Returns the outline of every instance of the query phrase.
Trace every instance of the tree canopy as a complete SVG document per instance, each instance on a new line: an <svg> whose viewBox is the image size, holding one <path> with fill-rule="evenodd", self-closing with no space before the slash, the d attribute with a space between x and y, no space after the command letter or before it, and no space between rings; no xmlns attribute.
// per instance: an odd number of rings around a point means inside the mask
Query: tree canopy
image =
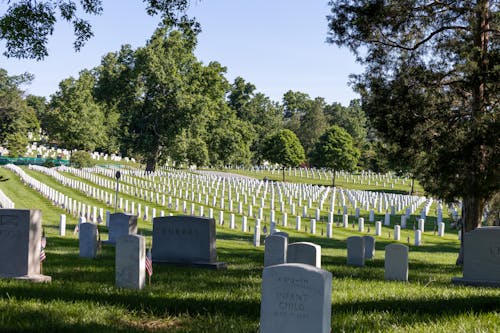
<svg viewBox="0 0 500 333"><path fill-rule="evenodd" d="M79 51L84 45L87 40L93 36L92 26L89 21L81 18L81 14L100 15L103 11L103 0L82 0L78 1L72 0L21 0L15 1L8 1L7 11L0 18L0 38L6 42L6 49L3 54L8 57L37 59L41 60L48 55L47 45L49 36L51 36L58 20L66 21L72 25L75 37L73 45L75 50ZM146 11L150 16L160 15L162 20L168 20L171 24L176 23L180 24L191 21L185 16L178 17L177 13L186 9L189 4L189 0L143 0L146 5Z"/></svg>
<svg viewBox="0 0 500 333"><path fill-rule="evenodd" d="M349 171L355 170L360 154L359 149L355 147L353 138L351 136L346 130L338 126L335 125L326 130L326 131L319 139L313 152L311 158L311 163L318 167L324 167L332 169L336 171L340 170ZM335 184L333 180L333 187Z"/></svg>
<svg viewBox="0 0 500 333"><path fill-rule="evenodd" d="M500 187L500 171L499 164L500 144L498 114L499 108L500 56L499 1L432 1L416 0L394 1L368 1L338 0L330 1L331 11L329 18L329 42L348 47L366 67L365 73L354 77L357 90L361 93L363 107L380 136L400 148L402 158L410 156L411 169L429 193L448 200L463 198L463 212L466 232L480 225L484 204Z"/></svg>

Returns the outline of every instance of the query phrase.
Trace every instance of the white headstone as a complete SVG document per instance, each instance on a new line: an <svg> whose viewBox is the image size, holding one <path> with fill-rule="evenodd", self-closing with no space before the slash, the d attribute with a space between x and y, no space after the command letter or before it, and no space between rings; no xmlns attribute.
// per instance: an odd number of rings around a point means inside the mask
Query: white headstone
<svg viewBox="0 0 500 333"><path fill-rule="evenodd" d="M408 253L409 251L408 246L401 244L390 244L385 247L385 280L408 281Z"/></svg>
<svg viewBox="0 0 500 333"><path fill-rule="evenodd" d="M288 244L287 253L287 263L299 263L311 265L321 269L321 246L310 242L297 242Z"/></svg>
<svg viewBox="0 0 500 333"><path fill-rule="evenodd" d="M264 243L265 247L264 256L264 267L280 264L286 263L287 254L288 238L281 235L271 235L266 237Z"/></svg>
<svg viewBox="0 0 500 333"><path fill-rule="evenodd" d="M364 266L365 262L365 241L363 237L357 236L352 236L347 238L347 264L354 266Z"/></svg>
<svg viewBox="0 0 500 333"><path fill-rule="evenodd" d="M283 264L264 268L262 280L262 291L260 317L260 333L274 333L278 332L297 333L330 333L331 317L331 300L332 274L328 272L310 265L300 264Z"/></svg>
<svg viewBox="0 0 500 333"><path fill-rule="evenodd" d="M97 227L94 223L82 222L79 227L79 253L80 257L85 258L95 258L97 253Z"/></svg>
<svg viewBox="0 0 500 333"><path fill-rule="evenodd" d="M61 214L60 216L59 227L59 235L61 236L65 236L66 230L66 216L65 214Z"/></svg>
<svg viewBox="0 0 500 333"><path fill-rule="evenodd" d="M118 238L116 242L115 261L115 282L116 286L125 288L136 289L143 289L145 285L145 237L138 235L126 235Z"/></svg>
<svg viewBox="0 0 500 333"><path fill-rule="evenodd" d="M399 241L400 239L400 235L401 227L399 225L395 225L394 228L394 240L395 240Z"/></svg>

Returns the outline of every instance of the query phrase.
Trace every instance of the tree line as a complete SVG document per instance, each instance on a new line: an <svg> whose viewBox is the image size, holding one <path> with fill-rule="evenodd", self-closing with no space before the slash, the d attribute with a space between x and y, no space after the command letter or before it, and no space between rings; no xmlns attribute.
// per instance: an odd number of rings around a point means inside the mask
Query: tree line
<svg viewBox="0 0 500 333"><path fill-rule="evenodd" d="M24 97L20 85L29 80L29 76L9 76L5 71L1 71L2 93L9 96L11 112L3 112L2 125L11 124L9 129L2 130L0 141L15 155L23 154L28 132L40 129L50 143L72 150L115 152L137 158L145 163L148 170L154 170L157 164L169 159L179 164L205 166L260 164L266 160L286 166L310 165L346 170L359 168L383 171L388 167L387 162L379 156L382 144L371 135L367 119L357 99L345 107L338 103L328 104L322 97L312 98L305 93L290 91L285 93L281 102L276 102L258 91L255 85L238 76L231 84L225 77L226 68L215 61L205 65L194 56L198 30L190 24L173 27L166 24L158 28L145 46L134 50L128 45L121 46L121 50L104 55L98 67L82 70L77 78L70 77L60 82L59 89L48 99L31 95ZM19 117L14 121L9 117Z"/></svg>

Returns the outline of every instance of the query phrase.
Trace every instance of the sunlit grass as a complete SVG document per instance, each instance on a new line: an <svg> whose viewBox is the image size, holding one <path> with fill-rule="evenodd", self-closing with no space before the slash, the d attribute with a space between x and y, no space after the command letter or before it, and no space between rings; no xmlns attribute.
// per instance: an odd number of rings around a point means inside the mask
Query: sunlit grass
<svg viewBox="0 0 500 333"><path fill-rule="evenodd" d="M228 270L222 271L155 265L151 285L140 291L126 290L115 287L114 262L115 248L105 245L96 259L83 259L78 257L78 241L71 228L77 220L69 216L67 237L58 237L59 214L64 212L34 191L23 186L15 175L2 167L0 173L11 180L0 184L1 188L16 204L16 208L40 208L43 213L43 224L47 234L47 258L43 266L44 274L52 276L53 282L49 284L36 284L0 279L0 331L15 332L254 332L258 330L263 262L263 247L252 247L252 234L228 229L228 223L217 227L217 246L218 260L228 262ZM494 289L456 286L451 283L451 277L461 276L461 269L454 265L460 244L454 231L448 230L444 238L434 235L431 222L423 237L423 246L413 246L413 229L402 230L401 243L405 244L410 236L409 269L409 282L384 282L384 247L395 241L388 236L394 230L384 226L382 236L376 238L376 258L367 262L364 268L346 266L346 237L361 234L354 229L334 226L332 240L320 235L320 230L325 228L324 221L318 224L316 235L294 230L294 221L289 218L289 227L278 227L290 234L290 241L309 241L322 245L322 268L332 272L332 332L500 332L500 290ZM98 204L81 194L59 187L56 182L37 173L31 173L51 186L93 204ZM150 245L152 225L150 221L140 221L140 226ZM370 227L372 236L375 229L372 223L365 222L365 230ZM103 238L107 239L106 228L99 225Z"/></svg>

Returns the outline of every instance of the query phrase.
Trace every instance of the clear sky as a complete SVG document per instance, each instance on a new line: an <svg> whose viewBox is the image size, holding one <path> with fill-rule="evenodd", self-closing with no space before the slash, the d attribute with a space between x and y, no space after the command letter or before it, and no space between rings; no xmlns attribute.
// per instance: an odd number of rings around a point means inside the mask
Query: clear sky
<svg viewBox="0 0 500 333"><path fill-rule="evenodd" d="M348 85L349 74L362 72L362 68L354 62L354 57L348 50L326 43L328 6L325 0L192 0L188 15L197 17L204 31L199 35L196 56L205 63L217 61L227 68L227 78L231 82L238 76L255 85L258 90L276 101L281 101L284 93L289 90L304 92L313 97L324 97L328 103L337 102L347 105L350 100L358 97ZM89 69L98 66L103 55L118 50L122 44L130 44L134 48L143 46L150 37L159 22L159 18L147 16L142 0L103 0L104 11L101 16L82 16L90 20L95 36L89 40L80 52L75 52L72 47L74 39L71 26L65 22L59 22L49 40L49 55L44 61L8 59L1 55L1 66L11 75L29 72L35 75L35 80L24 89L29 93L48 97L57 91L59 82L71 76L76 77L79 71L85 68ZM1 3L0 12L4 11L5 3ZM4 45L0 44L3 52Z"/></svg>

